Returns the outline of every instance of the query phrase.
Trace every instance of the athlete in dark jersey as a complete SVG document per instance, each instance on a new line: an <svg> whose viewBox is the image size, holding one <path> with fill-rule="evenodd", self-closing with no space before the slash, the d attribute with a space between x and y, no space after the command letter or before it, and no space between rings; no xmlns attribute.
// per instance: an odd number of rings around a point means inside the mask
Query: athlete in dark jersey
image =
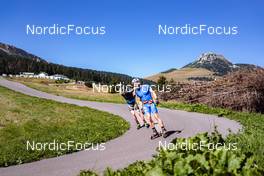
<svg viewBox="0 0 264 176"><path fill-rule="evenodd" d="M128 92L123 92L121 95L123 96L127 103L129 107L129 109L130 111L135 109L135 107L136 101L135 96L133 92L134 91L128 91L130 92L126 91Z"/></svg>
<svg viewBox="0 0 264 176"><path fill-rule="evenodd" d="M135 95L133 90L129 91L126 91L121 94L124 98L126 101L128 105L129 110L131 113L137 125L137 129L139 129L145 126L142 112L140 110L136 102L136 100Z"/></svg>

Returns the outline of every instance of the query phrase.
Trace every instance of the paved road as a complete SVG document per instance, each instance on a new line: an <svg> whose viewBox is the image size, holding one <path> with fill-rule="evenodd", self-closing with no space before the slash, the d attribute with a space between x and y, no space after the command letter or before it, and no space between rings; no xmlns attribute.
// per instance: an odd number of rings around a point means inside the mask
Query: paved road
<svg viewBox="0 0 264 176"><path fill-rule="evenodd" d="M15 166L11 166L6 168L0 168L0 175L3 176L74 176L78 174L80 170L87 169L92 169L100 173L108 166L112 167L114 169L122 168L138 160L149 160L155 152L155 148L159 146L159 142L163 143L168 142L177 137L189 137L201 132L211 132L216 124L217 128L223 135L227 135L229 128L233 132L238 132L241 127L237 122L224 118L220 118L210 115L174 110L160 108L160 114L166 125L168 130L182 131L179 133L175 133L164 139L160 138L150 141L151 129L146 129L136 130L135 124L132 121L126 105L85 101L72 99L54 95L35 90L19 83L13 82L0 78L0 85L21 93L32 96L82 106L86 106L100 110L109 112L120 116L131 123L131 129L127 131L124 135L110 141L105 144L106 149L103 151L82 151L62 156L38 161Z"/></svg>

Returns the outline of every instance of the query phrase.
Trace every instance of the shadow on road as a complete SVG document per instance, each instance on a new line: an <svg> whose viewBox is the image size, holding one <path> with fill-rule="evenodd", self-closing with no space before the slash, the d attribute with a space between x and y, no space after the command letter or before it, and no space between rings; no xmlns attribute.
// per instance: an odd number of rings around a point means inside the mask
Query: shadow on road
<svg viewBox="0 0 264 176"><path fill-rule="evenodd" d="M166 138L175 133L178 134L182 132L184 130L169 130L171 131L167 131L165 134L165 138Z"/></svg>

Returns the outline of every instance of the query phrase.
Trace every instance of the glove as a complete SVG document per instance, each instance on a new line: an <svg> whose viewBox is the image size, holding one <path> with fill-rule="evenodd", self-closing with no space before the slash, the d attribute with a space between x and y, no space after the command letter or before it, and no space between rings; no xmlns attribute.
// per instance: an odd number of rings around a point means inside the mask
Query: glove
<svg viewBox="0 0 264 176"><path fill-rule="evenodd" d="M141 111L143 115L145 114L144 109L143 107L141 110Z"/></svg>
<svg viewBox="0 0 264 176"><path fill-rule="evenodd" d="M156 99L155 102L156 106L157 105L160 103L158 99Z"/></svg>

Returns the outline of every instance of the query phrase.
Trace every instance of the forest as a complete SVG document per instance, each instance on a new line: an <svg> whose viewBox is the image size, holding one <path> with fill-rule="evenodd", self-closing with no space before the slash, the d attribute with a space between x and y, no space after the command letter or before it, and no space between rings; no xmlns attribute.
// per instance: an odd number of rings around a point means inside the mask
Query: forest
<svg viewBox="0 0 264 176"><path fill-rule="evenodd" d="M50 63L44 60L37 59L33 59L29 57L25 57L17 55L10 55L0 50L0 74L18 74L21 72L32 72L36 73L45 72L50 75L57 74L62 74L70 78L70 79L86 81L87 83L91 82L107 84L116 84L121 82L124 83L130 83L132 77L124 74L114 73L115 72L98 71L90 69L86 69L66 66L58 64Z"/></svg>

